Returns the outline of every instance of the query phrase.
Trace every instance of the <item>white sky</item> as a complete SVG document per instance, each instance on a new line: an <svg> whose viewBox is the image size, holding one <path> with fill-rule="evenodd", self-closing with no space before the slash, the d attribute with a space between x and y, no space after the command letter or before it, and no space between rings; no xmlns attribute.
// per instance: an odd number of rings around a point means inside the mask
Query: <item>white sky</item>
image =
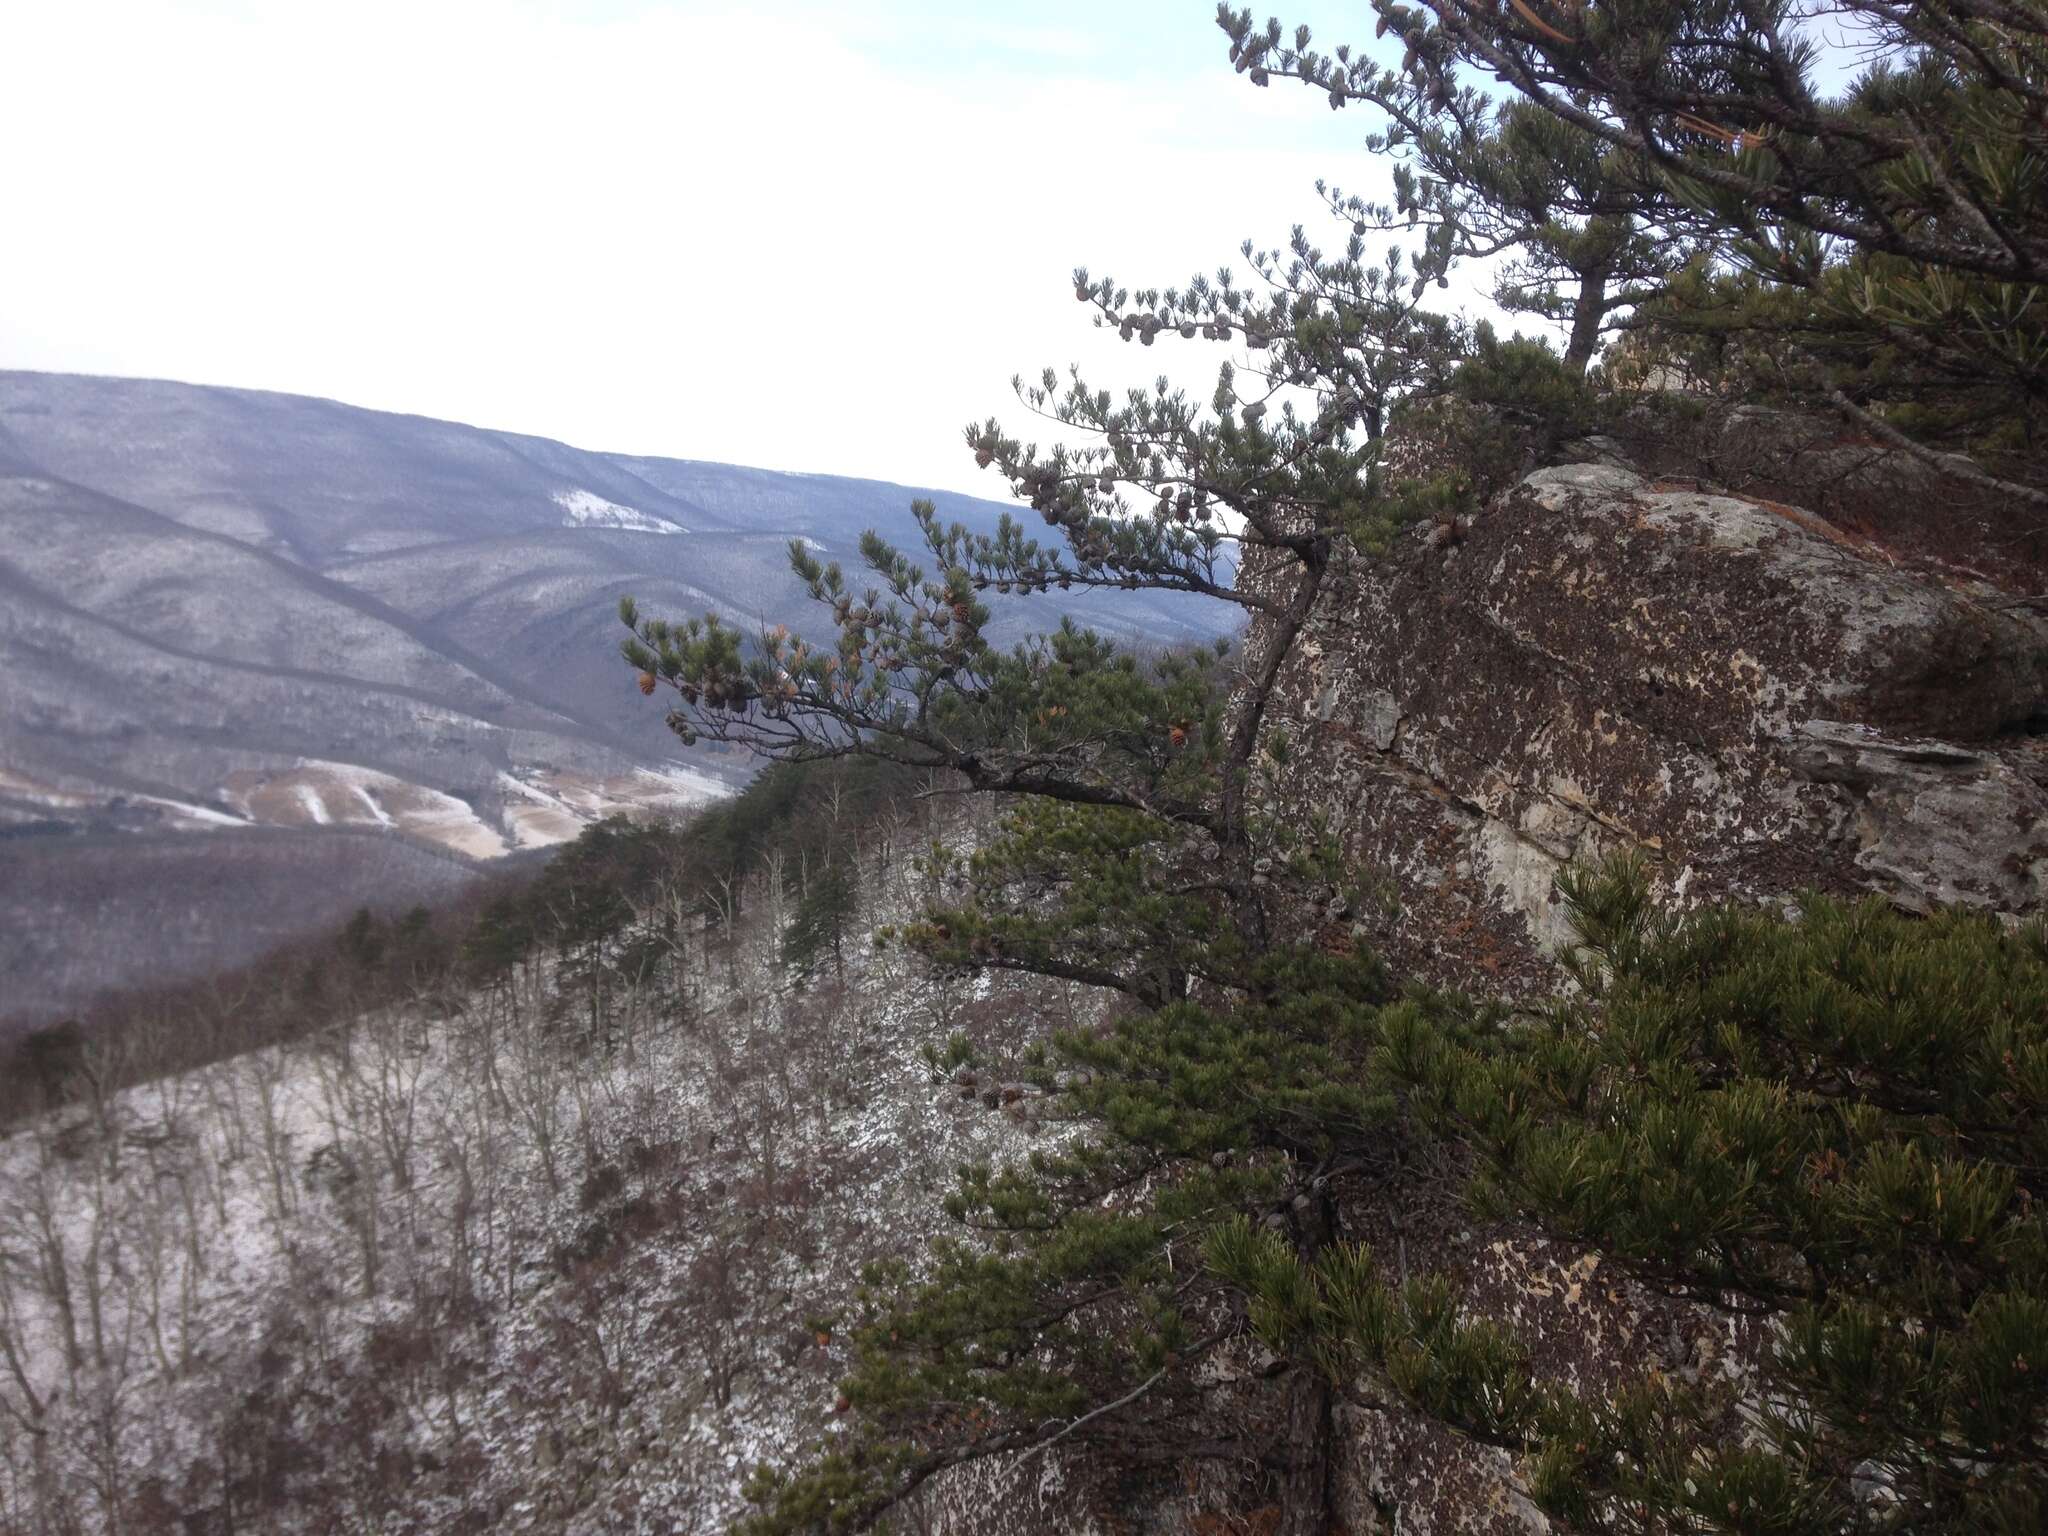
<svg viewBox="0 0 2048 1536"><path fill-rule="evenodd" d="M1008 378L1079 359L1101 385L1143 382L1165 367L1207 393L1216 349L1124 346L1090 329L1069 283L1076 264L1136 285L1177 283L1316 216L1315 177L1374 192L1384 179L1359 146L1370 120L1289 82L1259 92L1230 70L1211 0L704 5L584 0L0 0L0 125L12 226L0 247L0 366L160 377L292 391L555 437L582 446L876 477L1001 495L960 444L959 427L993 413L1023 432ZM1282 15L1319 24L1319 42L1370 37L1367 7L1310 0Z"/></svg>

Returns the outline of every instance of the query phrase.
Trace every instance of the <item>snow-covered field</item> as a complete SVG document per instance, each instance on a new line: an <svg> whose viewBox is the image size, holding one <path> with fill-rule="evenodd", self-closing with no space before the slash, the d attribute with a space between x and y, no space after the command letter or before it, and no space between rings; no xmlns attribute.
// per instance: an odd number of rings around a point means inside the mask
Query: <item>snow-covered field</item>
<svg viewBox="0 0 2048 1536"><path fill-rule="evenodd" d="M786 1460L830 1427L842 1346L818 1341L814 1321L844 1309L863 1261L921 1254L955 1165L1016 1155L1060 1130L1037 1123L1038 1099L990 1110L933 1077L918 1048L962 1030L1005 1053L1075 1001L1036 982L1004 990L937 980L893 952L856 949L845 980L795 988L774 962L783 898L764 886L735 940L672 929L661 953L614 951L600 968L537 960L486 991L363 1016L349 1026L45 1116L0 1140L0 1531L31 1536L77 1531L441 1532L721 1532L741 1508L740 1481L758 1460ZM889 922L917 900L924 875L887 847L870 851L867 922ZM982 1496L957 1491L956 1530L986 1529ZM904 829L906 850L936 829Z"/></svg>
<svg viewBox="0 0 2048 1536"><path fill-rule="evenodd" d="M510 849L504 835L484 821L473 807L461 799L358 765L308 760L278 774L237 774L227 785L228 800L251 821L278 826L352 825L396 830L473 858L496 858Z"/></svg>
<svg viewBox="0 0 2048 1536"><path fill-rule="evenodd" d="M47 809L75 809L93 804L95 797L78 790L69 790L43 782L26 774L0 766L0 793Z"/></svg>
<svg viewBox="0 0 2048 1536"><path fill-rule="evenodd" d="M613 528L628 531L675 535L687 533L688 529L679 524L609 500L583 488L556 493L553 500L565 510L564 526Z"/></svg>
<svg viewBox="0 0 2048 1536"><path fill-rule="evenodd" d="M495 824L467 801L378 771L352 764L306 760L282 772L237 774L227 785L227 800L251 823L278 826L347 826L395 831L472 858L491 859L515 849L548 846L574 839L585 825L608 816L674 816L731 792L731 786L716 776L681 765L602 776L551 768L529 768L499 773L502 824Z"/></svg>
<svg viewBox="0 0 2048 1536"><path fill-rule="evenodd" d="M553 845L573 838L589 823L611 815L674 816L731 793L731 786L716 776L679 764L661 770L639 769L627 774L600 777L561 770L529 770L500 774L499 783L505 794L504 822L515 846L523 848Z"/></svg>
<svg viewBox="0 0 2048 1536"><path fill-rule="evenodd" d="M215 807L163 796L140 794L112 797L99 790L68 789L40 781L27 774L0 766L0 798L52 811L89 810L112 803L151 810L163 826L175 830L209 830L249 826L250 820Z"/></svg>

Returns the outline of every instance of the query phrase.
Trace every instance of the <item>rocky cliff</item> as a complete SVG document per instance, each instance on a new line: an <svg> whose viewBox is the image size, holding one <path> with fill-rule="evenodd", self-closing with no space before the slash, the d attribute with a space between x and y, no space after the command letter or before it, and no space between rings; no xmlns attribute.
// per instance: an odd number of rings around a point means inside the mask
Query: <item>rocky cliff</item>
<svg viewBox="0 0 2048 1536"><path fill-rule="evenodd" d="M1372 937L1405 971L1493 993L1549 985L1547 955L1565 937L1552 885L1564 861L1626 846L1649 852L1667 891L1682 898L1784 899L1803 888L1881 892L1908 909L1956 900L2021 914L2041 907L2048 864L2048 622L2021 596L1962 561L1966 530L1951 526L1951 558L1907 550L1763 493L1754 481L1670 477L1612 437L1566 444L1548 467L1479 467L1499 485L1477 516L1412 532L1383 559L1350 561L1332 585L1282 687L1276 718L1289 735L1283 798L1324 806L1354 865L1384 879L1389 910L1368 916ZM1938 517L1939 481L1917 464L1863 458L1867 495L1890 495ZM1441 454L1474 444L1471 413L1446 405L1396 451ZM1756 416L1723 418L1738 447L1763 429Z"/></svg>
<svg viewBox="0 0 2048 1536"><path fill-rule="evenodd" d="M1631 417L1624 432L1546 447L1513 425L1445 400L1414 414L1391 452L1407 471L1463 470L1482 494L1477 515L1412 530L1382 557L1348 558L1327 590L1275 700L1277 802L1320 814L1376 900L1344 920L1403 974L1510 999L1546 994L1561 980L1551 957L1569 937L1553 879L1566 862L1628 847L1645 851L1667 896L1793 903L1802 889L1880 893L1911 911L1957 901L2019 916L2041 912L2048 886L2048 631L2034 604L2038 536L1961 495L1930 467L1789 417L1667 400ZM1601 1272L1597 1257L1530 1243L1462 1217L1437 1169L1346 1207L1347 1236L1461 1279L1475 1308L1514 1320L1544 1370L1588 1384L1653 1365L1678 1373L1727 1368L1756 1341ZM1354 1414L1341 1500L1351 1530L1540 1530L1505 1457L1397 1414Z"/></svg>

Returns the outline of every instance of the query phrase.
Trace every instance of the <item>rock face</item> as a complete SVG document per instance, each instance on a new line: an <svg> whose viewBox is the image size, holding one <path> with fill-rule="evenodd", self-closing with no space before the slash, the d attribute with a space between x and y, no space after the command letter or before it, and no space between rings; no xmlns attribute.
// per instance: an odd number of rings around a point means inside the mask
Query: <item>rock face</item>
<svg viewBox="0 0 2048 1536"><path fill-rule="evenodd" d="M1909 909L1958 900L2016 914L2039 911L2048 895L2048 745L2033 735L2048 722L2048 623L1987 583L1911 564L1794 506L1637 473L1614 444L1598 443L1603 462L1540 468L1513 479L1468 523L1406 535L1388 556L1340 570L1290 668L1273 716L1290 730L1282 794L1321 807L1352 862L1389 883L1372 938L1405 972L1491 992L1549 987L1548 955L1566 936L1553 878L1565 861L1628 846L1649 852L1664 888L1681 898L1783 899L1803 888L1882 893Z"/></svg>
<svg viewBox="0 0 2048 1536"><path fill-rule="evenodd" d="M2048 910L2048 623L1982 572L1881 537L1908 509L1884 506L1883 487L1932 507L1932 473L1831 443L1837 522L1779 500L1799 464L1773 459L1767 480L1743 472L1786 425L1740 412L1700 426L1710 478L1657 478L1672 462L1610 438L1568 445L1569 462L1541 468L1527 439L1449 408L1425 412L1393 454L1411 470L1460 464L1487 499L1476 517L1405 534L1386 555L1335 570L1273 703L1275 802L1315 812L1370 892L1351 931L1387 955L1396 973L1508 998L1551 993L1560 979L1551 957L1570 937L1553 879L1565 862L1623 848L1643 849L1668 896L1785 902L1802 889L1881 894L1909 909L1958 901L2020 916ZM1546 1378L1593 1390L1653 1367L1681 1375L1738 1370L1760 1339L1601 1270L1596 1257L1460 1218L1445 1201L1439 1188L1385 1191L1345 1212L1345 1236L1455 1280L1473 1311L1511 1322ZM1348 1529L1430 1533L1542 1531L1507 1459L1406 1414L1348 1414L1338 1510Z"/></svg>

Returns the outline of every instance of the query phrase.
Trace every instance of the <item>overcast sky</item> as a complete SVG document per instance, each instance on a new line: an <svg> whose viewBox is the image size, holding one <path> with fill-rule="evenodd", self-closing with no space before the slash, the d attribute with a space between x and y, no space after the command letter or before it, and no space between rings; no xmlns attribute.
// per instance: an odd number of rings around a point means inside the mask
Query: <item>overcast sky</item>
<svg viewBox="0 0 2048 1536"><path fill-rule="evenodd" d="M1073 266L1162 286L1231 260L1247 235L1270 245L1315 213L1317 175L1366 191L1385 183L1359 145L1369 120L1290 83L1259 92L1231 71L1210 0L763 4L727 9L661 0L346 0L62 0L0 7L0 126L13 219L0 251L0 367L115 373L277 389L547 435L582 446L886 478L1001 495L960 444L959 427L993 413L1022 428L1009 377L1078 359L1106 385L1143 381L1169 366L1206 391L1214 349L1128 348L1090 329L1069 283ZM1325 2L1287 12L1337 42L1368 8Z"/></svg>

